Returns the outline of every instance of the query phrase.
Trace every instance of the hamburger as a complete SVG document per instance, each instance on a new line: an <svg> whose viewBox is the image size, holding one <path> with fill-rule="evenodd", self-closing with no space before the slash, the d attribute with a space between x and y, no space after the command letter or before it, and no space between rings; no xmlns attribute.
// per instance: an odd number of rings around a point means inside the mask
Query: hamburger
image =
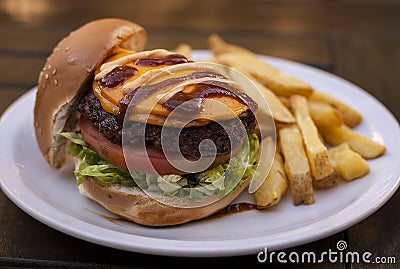
<svg viewBox="0 0 400 269"><path fill-rule="evenodd" d="M75 174L79 192L117 215L140 224L152 226L176 225L206 217L228 206L248 185L257 168L259 138L255 133L257 123L255 115L258 106L244 91L215 68L197 64L184 56L164 49L144 50L146 43L146 32L141 26L126 20L110 18L89 22L71 33L57 44L48 58L39 76L34 113L34 122L37 141L42 154L51 166L59 169L72 157L75 163ZM203 141L212 142L212 148L202 148ZM183 167L176 164L186 162L190 165ZM182 200L190 202L182 206ZM164 201L158 197L168 197ZM168 139L174 135L177 139Z"/></svg>

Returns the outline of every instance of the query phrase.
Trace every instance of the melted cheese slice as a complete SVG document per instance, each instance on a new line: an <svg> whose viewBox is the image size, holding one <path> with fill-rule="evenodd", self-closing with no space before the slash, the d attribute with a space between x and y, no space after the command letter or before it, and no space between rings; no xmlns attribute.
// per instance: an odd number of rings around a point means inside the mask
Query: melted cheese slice
<svg viewBox="0 0 400 269"><path fill-rule="evenodd" d="M171 74L166 72L154 79L154 75L159 75L163 69L172 66L163 64L152 66L144 66L135 64L138 59L161 59L169 55L174 55L175 53L164 50L158 50L146 51L137 53L123 49L117 48L113 54L105 60L95 72L95 78L93 82L93 92L100 101L104 110L119 117L121 110L120 102L124 96L133 90L151 80L151 84L158 83L168 79L184 76L197 70L185 69ZM171 87L162 88L151 94L133 106L134 112L130 114L130 119L134 121L143 122L159 126L163 126L167 117L172 112L163 103L176 93L180 91L188 93L192 90L198 81L197 80L183 82L181 87L175 85ZM200 126L208 124L211 120L219 120L230 119L234 115L238 116L248 110L248 106L231 96L217 95L210 98L224 104L221 106L215 106L215 102L206 101L209 98L203 98L202 103L202 108L197 118L189 123L186 127L193 126ZM137 70L136 74L128 78L121 84L117 86L109 88L99 82L117 66L129 66L133 67ZM175 121L168 121L169 126L180 125L181 121L178 119Z"/></svg>

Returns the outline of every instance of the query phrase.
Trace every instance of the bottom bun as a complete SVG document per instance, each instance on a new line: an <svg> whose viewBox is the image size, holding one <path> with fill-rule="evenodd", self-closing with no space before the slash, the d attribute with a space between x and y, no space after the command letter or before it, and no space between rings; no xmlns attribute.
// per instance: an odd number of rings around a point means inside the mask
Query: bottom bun
<svg viewBox="0 0 400 269"><path fill-rule="evenodd" d="M109 186L103 186L98 184L89 177L78 187L81 194L97 202L110 211L122 217L139 224L150 226L162 226L182 224L188 222L204 218L211 215L228 206L248 185L249 181L239 186L235 192L215 202L202 207L188 208L179 208L166 205L159 202L145 194L139 187L124 187L119 185Z"/></svg>

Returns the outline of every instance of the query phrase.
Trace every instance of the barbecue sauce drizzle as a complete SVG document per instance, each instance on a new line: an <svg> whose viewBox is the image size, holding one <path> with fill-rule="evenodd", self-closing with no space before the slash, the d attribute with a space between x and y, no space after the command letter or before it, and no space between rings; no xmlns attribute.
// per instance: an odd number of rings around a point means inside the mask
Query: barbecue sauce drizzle
<svg viewBox="0 0 400 269"><path fill-rule="evenodd" d="M189 62L186 57L183 56L178 54L171 54L173 55L168 55L163 58L159 59L140 59L135 62L135 65L138 66L154 67L162 65L174 65Z"/></svg>
<svg viewBox="0 0 400 269"><path fill-rule="evenodd" d="M209 83L200 83L194 86L192 92L186 92L180 91L172 96L162 104L166 108L171 111L180 105L190 100L195 100L198 102L191 102L191 113L200 113L202 98L209 98L215 96L229 96L244 104L254 112L257 108L257 104L248 96L226 82L217 82L213 81ZM172 54L164 57L165 58L151 59L146 58L137 60L132 64L135 66L127 65L121 65L117 66L99 80L99 84L104 88L113 88L123 83L127 80L135 75L140 71L135 67L156 67L162 65L174 65L190 62L185 56L177 54ZM149 96L164 88L184 81L207 77L221 79L226 79L224 76L210 71L195 71L188 75L180 77L167 79L167 80L154 84L140 86L127 94L120 100L119 105L118 119L123 119L129 104L134 96L136 96L140 89L140 97L135 99L136 104L144 100Z"/></svg>
<svg viewBox="0 0 400 269"><path fill-rule="evenodd" d="M213 82L211 83L200 83L194 86L193 92L187 93L181 91L175 94L162 104L171 111L185 102L190 100L206 98L214 96L229 96L243 103L254 111L257 109L257 104L248 96L244 93L238 91L238 90L227 83L221 82ZM120 101L120 112L125 113L133 97L138 93L140 93L140 97L134 101L139 102L143 100L147 97L162 89L171 85L179 83L183 81L210 77L208 78L226 79L221 75L213 72L203 71L197 71L185 76L165 80L159 83L141 86L130 92ZM193 111L200 110L200 103L196 102L199 106L193 107Z"/></svg>
<svg viewBox="0 0 400 269"><path fill-rule="evenodd" d="M227 216L244 212L257 209L257 205L245 202L239 202L241 203L237 203L231 204L217 212L207 217L200 220L198 221L205 221L225 216ZM121 224L118 222L131 222L125 218L121 217L111 217L86 208L85 207L86 210L91 212L110 222L119 225Z"/></svg>
<svg viewBox="0 0 400 269"><path fill-rule="evenodd" d="M243 212L252 210L257 209L257 206L255 204L244 202L239 202L241 203L237 203L231 204L217 212L208 217L207 217L202 220L208 220L221 217L235 214Z"/></svg>
<svg viewBox="0 0 400 269"><path fill-rule="evenodd" d="M111 88L115 87L120 84L122 83L129 78L137 74L139 70L134 67L125 65L123 66L118 66L116 67L99 81L100 85L104 87Z"/></svg>

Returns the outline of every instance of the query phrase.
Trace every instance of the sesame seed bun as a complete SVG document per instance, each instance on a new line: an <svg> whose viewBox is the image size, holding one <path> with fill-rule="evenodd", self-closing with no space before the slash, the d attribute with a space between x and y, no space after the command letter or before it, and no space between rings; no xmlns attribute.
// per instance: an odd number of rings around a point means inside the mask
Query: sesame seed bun
<svg viewBox="0 0 400 269"><path fill-rule="evenodd" d="M129 50L140 51L144 49L146 42L146 31L140 26L132 22L120 19L109 18L92 21L86 24L71 33L57 44L52 53L47 59L39 77L34 113L34 124L38 145L43 155L50 165L57 168L65 164L67 140L59 135L61 132L74 130L77 126L79 116L76 110L77 102L91 83L94 71L99 64L107 57L114 47L118 45Z"/></svg>

